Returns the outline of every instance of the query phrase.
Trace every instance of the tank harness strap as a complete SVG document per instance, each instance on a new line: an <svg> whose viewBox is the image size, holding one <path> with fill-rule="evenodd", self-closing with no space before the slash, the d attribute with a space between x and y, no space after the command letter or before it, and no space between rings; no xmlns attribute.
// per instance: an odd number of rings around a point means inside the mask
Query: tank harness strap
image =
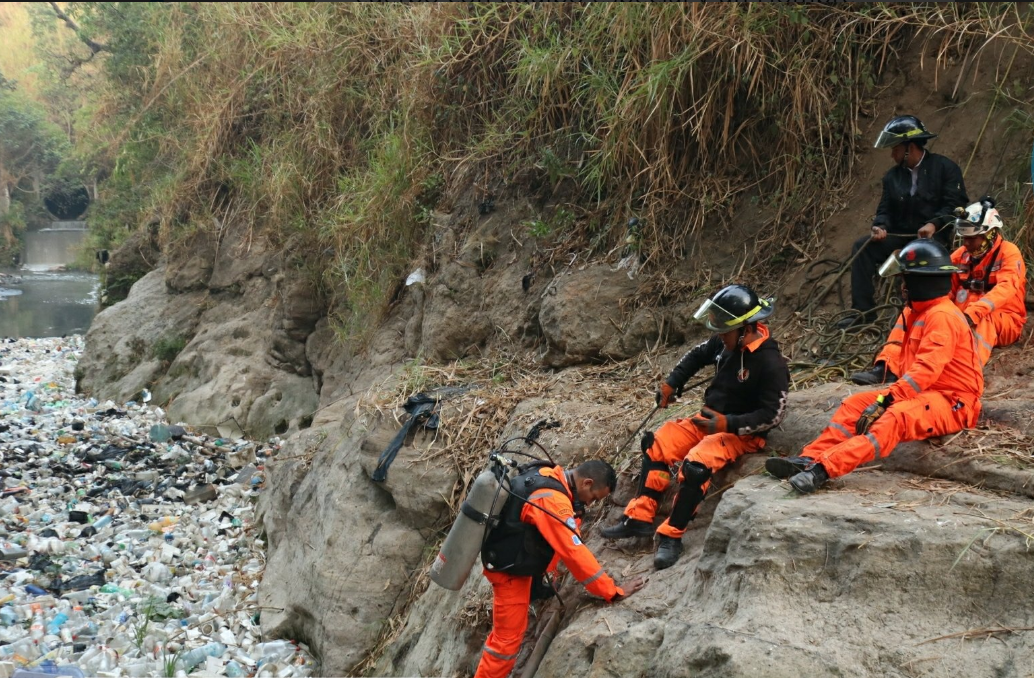
<svg viewBox="0 0 1034 678"><path fill-rule="evenodd" d="M964 288L972 292L981 293L986 293L991 291L996 285L996 283L991 283L990 279L996 259L1001 250L999 246L991 255L984 268L980 278L972 278L972 265L970 268L970 277L961 283Z"/></svg>
<svg viewBox="0 0 1034 678"><path fill-rule="evenodd" d="M491 517L489 515L477 510L467 502L465 500L461 506L461 512L466 516L478 524L484 525L488 523Z"/></svg>

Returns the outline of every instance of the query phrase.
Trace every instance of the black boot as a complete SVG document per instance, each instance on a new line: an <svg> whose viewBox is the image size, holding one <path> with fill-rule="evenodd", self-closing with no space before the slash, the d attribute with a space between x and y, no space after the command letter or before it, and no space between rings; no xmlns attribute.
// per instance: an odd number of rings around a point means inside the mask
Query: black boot
<svg viewBox="0 0 1034 678"><path fill-rule="evenodd" d="M776 457L771 457L766 460L765 465L766 471L773 476L780 479L786 479L808 469L815 464L815 459L797 456L788 458Z"/></svg>
<svg viewBox="0 0 1034 678"><path fill-rule="evenodd" d="M668 568L675 564L681 555L682 549L682 543L681 538L675 538L661 535L658 549L655 555L654 564L656 569L660 570Z"/></svg>
<svg viewBox="0 0 1034 678"><path fill-rule="evenodd" d="M829 477L824 467L820 464L816 463L813 467L808 470L800 472L789 479L791 486L796 490L802 494L807 494L813 492L821 487L828 481Z"/></svg>
<svg viewBox="0 0 1034 678"><path fill-rule="evenodd" d="M872 368L854 373L850 376L850 380L855 384L860 385L869 385L890 384L895 382L898 377L887 367L885 362L881 361L875 364Z"/></svg>
<svg viewBox="0 0 1034 678"><path fill-rule="evenodd" d="M618 523L612 526L603 528L601 531L602 536L609 539L620 539L634 537L652 537L654 530L652 524L642 521L629 518L625 516Z"/></svg>

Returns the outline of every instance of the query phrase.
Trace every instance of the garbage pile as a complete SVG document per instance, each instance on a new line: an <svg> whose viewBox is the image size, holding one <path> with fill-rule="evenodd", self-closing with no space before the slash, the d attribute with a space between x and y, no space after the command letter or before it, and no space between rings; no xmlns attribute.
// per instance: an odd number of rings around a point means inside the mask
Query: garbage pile
<svg viewBox="0 0 1034 678"><path fill-rule="evenodd" d="M242 439L213 438L167 422L162 408L152 406L145 390L137 401L120 404L83 399L74 395L73 371L83 345L82 337L0 340L0 677L37 675L148 676L220 675L231 676L308 676L317 669L306 645L286 639L262 641L256 590L264 569L263 542L253 523L254 505L264 480L263 464L279 450L279 438L264 444Z"/></svg>

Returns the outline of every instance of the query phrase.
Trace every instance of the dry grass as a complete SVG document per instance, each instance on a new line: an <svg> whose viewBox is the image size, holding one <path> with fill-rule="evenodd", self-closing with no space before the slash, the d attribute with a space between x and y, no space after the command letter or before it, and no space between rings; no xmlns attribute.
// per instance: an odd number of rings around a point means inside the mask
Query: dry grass
<svg viewBox="0 0 1034 678"><path fill-rule="evenodd" d="M345 339L361 335L383 309L406 265L427 248L428 211L471 187L486 196L526 169L543 196L564 195L573 219L557 227L563 251L615 252L626 240L623 214L642 216L643 229L630 245L651 269L665 269L698 247L699 236L722 230L748 197L765 216L741 262L754 276L778 270L818 249L820 228L847 188L856 147L882 72L918 34L939 66L977 56L990 39L1032 48L1018 5L892 3L836 6L771 3L407 4L202 3L170 5L156 11L157 51L141 72L141 91L128 98L115 84L101 97L87 138L98 164L155 178L144 209L160 217L167 243L202 232L219 237L229 225L243 225L292 254L295 264L318 281ZM133 168L132 146L155 145Z"/></svg>
<svg viewBox="0 0 1034 678"><path fill-rule="evenodd" d="M1034 438L1016 429L985 420L979 423L976 429L964 431L953 440L953 447L959 450L968 459L977 458L992 461L997 464L1025 469L1034 469Z"/></svg>

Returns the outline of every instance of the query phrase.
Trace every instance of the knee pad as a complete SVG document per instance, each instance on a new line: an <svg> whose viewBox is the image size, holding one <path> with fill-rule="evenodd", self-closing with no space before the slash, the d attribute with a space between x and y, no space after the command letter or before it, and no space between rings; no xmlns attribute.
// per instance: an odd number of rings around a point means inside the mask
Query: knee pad
<svg viewBox="0 0 1034 678"><path fill-rule="evenodd" d="M685 460L681 468L683 479L682 484L685 485L699 487L709 480L712 474L711 469L699 462Z"/></svg>
<svg viewBox="0 0 1034 678"><path fill-rule="evenodd" d="M653 446L655 438L653 431L648 431L643 434L641 441L641 450L644 454Z"/></svg>
<svg viewBox="0 0 1034 678"><path fill-rule="evenodd" d="M646 486L648 474L652 471L662 471L670 474L670 468L665 462L652 460L645 452L652 445L653 437L652 433L648 433L644 438L644 446L648 435L650 439L650 444L645 446L642 460L642 465L639 486L637 490L636 496L646 496L660 502L663 496L663 491L649 488Z"/></svg>

